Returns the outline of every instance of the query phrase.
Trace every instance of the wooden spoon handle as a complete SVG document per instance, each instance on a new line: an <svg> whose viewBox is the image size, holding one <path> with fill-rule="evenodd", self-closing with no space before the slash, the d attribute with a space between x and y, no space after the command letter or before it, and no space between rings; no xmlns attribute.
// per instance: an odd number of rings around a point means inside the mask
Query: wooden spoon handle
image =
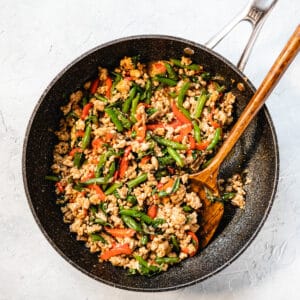
<svg viewBox="0 0 300 300"><path fill-rule="evenodd" d="M274 88L288 67L299 51L300 45L300 25L298 25L295 31L280 54L258 89L242 113L238 120L233 127L228 137L223 144L216 155L211 163L208 168L212 170L218 169L221 164L251 121L255 116L266 100L268 96Z"/></svg>

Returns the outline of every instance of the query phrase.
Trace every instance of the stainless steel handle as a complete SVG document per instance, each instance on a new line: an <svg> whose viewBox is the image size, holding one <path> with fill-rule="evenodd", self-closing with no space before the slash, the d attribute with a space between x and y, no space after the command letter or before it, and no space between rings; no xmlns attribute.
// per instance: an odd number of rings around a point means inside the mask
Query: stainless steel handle
<svg viewBox="0 0 300 300"><path fill-rule="evenodd" d="M252 32L247 43L243 52L237 64L239 70L243 71L245 67L250 55L255 42L260 31L266 19L270 12L277 2L279 0L251 0L243 10L231 21L220 31L209 40L205 45L207 47L212 49L222 41L239 23L243 21L247 21L251 23L252 27Z"/></svg>

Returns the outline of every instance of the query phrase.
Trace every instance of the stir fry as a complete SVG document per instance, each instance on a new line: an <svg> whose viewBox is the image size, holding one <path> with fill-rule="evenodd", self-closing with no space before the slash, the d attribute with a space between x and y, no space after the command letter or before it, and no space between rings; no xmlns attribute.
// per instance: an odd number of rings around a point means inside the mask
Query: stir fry
<svg viewBox="0 0 300 300"><path fill-rule="evenodd" d="M53 174L45 178L55 182L58 203L64 215L64 222L69 223L71 232L76 233L77 239L84 242L91 252L98 253L100 261L110 261L113 265L125 267L132 274L152 275L167 270L169 266L198 253L198 215L201 208L201 198L191 190L187 174L199 171L208 165L227 134L229 125L233 122L233 113L235 97L220 77L205 71L201 65L194 63L187 57L143 63L136 57L124 57L113 71L99 66L98 77L83 84L82 88L71 94L68 103L61 108L64 116L60 124L60 130L56 132L59 142L55 147L52 169ZM222 199L216 199L211 195L211 201L230 201L237 206L244 207L244 193L242 177L237 174L223 182Z"/></svg>

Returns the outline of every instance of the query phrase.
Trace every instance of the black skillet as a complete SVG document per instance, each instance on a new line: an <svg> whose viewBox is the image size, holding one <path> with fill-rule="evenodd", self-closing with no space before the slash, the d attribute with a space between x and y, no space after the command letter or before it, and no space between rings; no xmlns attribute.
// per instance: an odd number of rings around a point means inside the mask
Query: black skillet
<svg viewBox="0 0 300 300"><path fill-rule="evenodd" d="M271 208L278 181L279 161L278 147L274 128L269 114L265 106L260 112L248 128L222 167L220 176L229 176L236 172L240 172L246 168L252 181L246 188L247 193L245 210L236 209L231 206L226 206L223 219L214 238L206 248L200 251L197 255L171 267L168 271L151 278L140 276L128 276L127 271L113 266L109 263L99 263L97 255L93 254L69 232L68 225L63 223L61 210L55 203L56 196L54 191L53 184L44 180L44 176L48 174L51 166L53 149L57 141L53 131L58 130L61 116L60 107L69 101L62 96L72 92L80 87L84 82L97 75L97 67L102 66L111 69L118 65L119 60L125 56L140 55L143 62L161 59L178 58L185 54L187 47L194 61L204 66L205 70L221 75L228 80L228 85L233 80L232 88L237 98L237 117L255 91L254 87L241 71L226 59L204 46L190 41L175 37L156 35L146 35L125 38L113 41L97 47L84 54L68 66L55 78L42 95L36 106L29 122L24 143L23 156L23 176L26 194L35 220L45 236L58 253L74 266L91 277L104 283L124 289L140 291L164 291L184 287L203 280L213 275L234 261L246 248L254 238L262 226ZM238 82L244 83L245 91L241 92L235 87Z"/></svg>

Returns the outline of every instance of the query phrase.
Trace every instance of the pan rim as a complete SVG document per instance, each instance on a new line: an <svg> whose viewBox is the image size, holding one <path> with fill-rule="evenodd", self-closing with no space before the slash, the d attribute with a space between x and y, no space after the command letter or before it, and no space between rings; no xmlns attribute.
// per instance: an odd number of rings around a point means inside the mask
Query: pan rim
<svg viewBox="0 0 300 300"><path fill-rule="evenodd" d="M248 78L245 74L238 69L234 64L221 55L203 45L180 37L176 37L168 35L146 34L148 35L135 35L121 38L110 41L97 46L85 52L75 59L60 71L47 86L43 93L42 93L31 114L27 125L23 142L22 159L22 171L23 183L28 204L35 220L39 228L50 244L65 260L81 272L98 281L106 284L110 286L131 291L148 292L162 292L180 289L181 288L190 286L209 278L218 273L236 260L249 246L258 234L265 222L269 214L273 204L277 189L279 177L279 152L277 136L274 125L266 105L263 105L262 110L270 127L271 133L271 138L274 145L275 154L274 169L274 180L270 199L259 224L251 236L239 251L220 267L209 273L195 280L173 286L164 287L156 289L154 288L140 287L131 287L102 279L86 270L80 266L63 253L63 252L50 237L42 225L38 217L32 202L28 186L26 165L27 147L32 126L38 111L46 96L51 89L62 76L70 69L80 61L89 55L106 47L122 42L130 40L149 39L162 39L184 43L201 49L213 55L230 67L241 77ZM255 88L251 81L247 79L249 86L253 93L255 92Z"/></svg>

